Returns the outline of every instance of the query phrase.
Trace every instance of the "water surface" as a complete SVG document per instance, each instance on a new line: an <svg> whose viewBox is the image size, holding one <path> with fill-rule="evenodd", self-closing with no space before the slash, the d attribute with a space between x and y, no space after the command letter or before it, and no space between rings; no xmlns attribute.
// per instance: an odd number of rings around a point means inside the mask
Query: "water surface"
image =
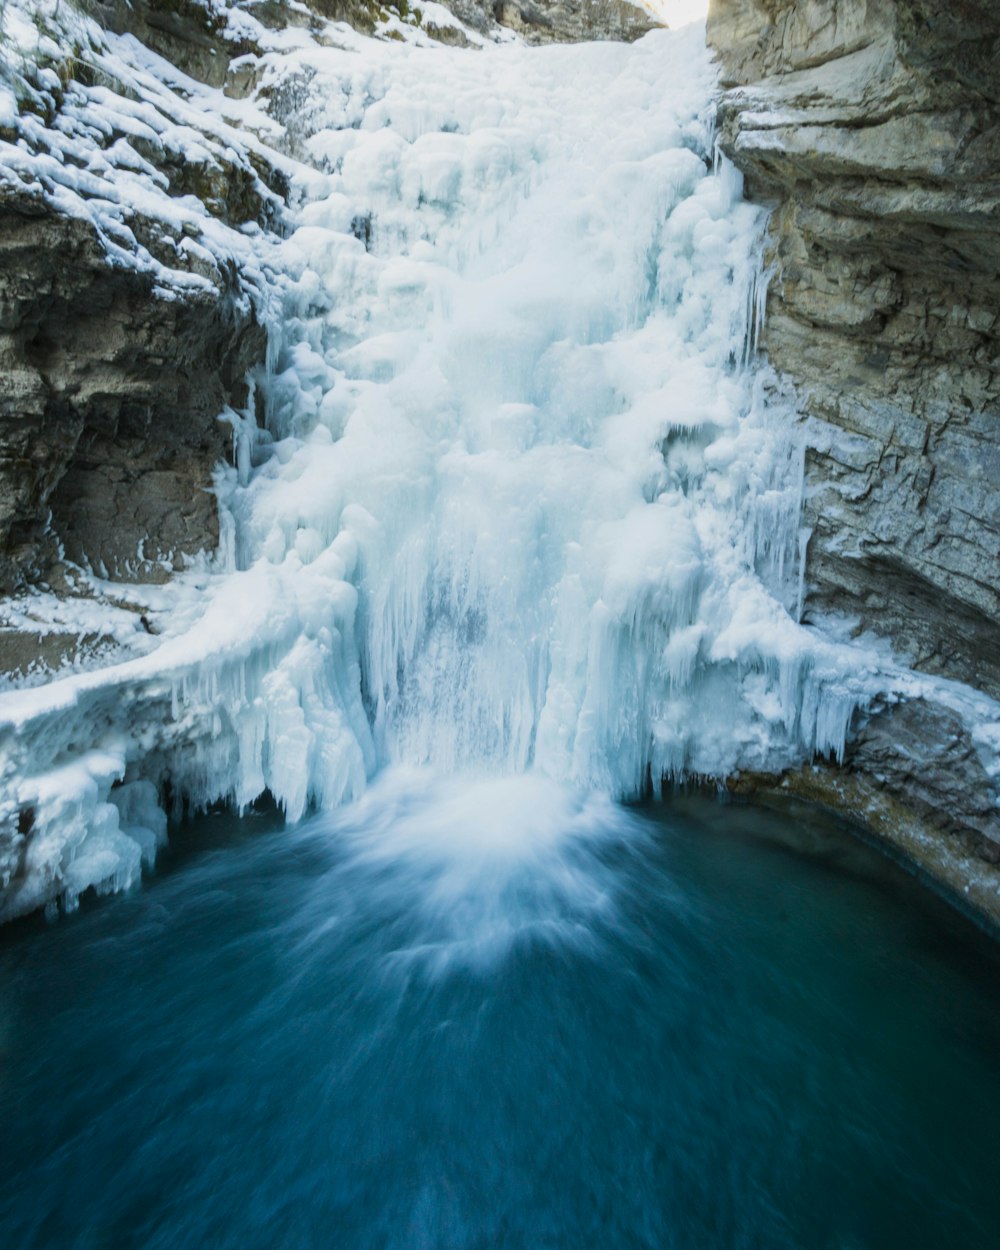
<svg viewBox="0 0 1000 1250"><path fill-rule="evenodd" d="M274 817L208 817L178 834L161 870L134 896L94 902L53 926L36 919L0 933L0 1231L9 1250L81 1247L385 1248L562 1247L972 1248L997 1245L1000 1100L1000 956L989 938L847 832L799 809L779 812L692 798L628 811L530 778L474 785L392 774L356 807L285 831Z"/></svg>

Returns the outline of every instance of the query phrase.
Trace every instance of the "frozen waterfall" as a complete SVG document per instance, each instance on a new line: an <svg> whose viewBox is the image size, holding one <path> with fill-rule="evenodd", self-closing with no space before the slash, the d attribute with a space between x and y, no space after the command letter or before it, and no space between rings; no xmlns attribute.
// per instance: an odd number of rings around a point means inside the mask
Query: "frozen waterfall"
<svg viewBox="0 0 1000 1250"><path fill-rule="evenodd" d="M712 163L712 70L699 28L650 37L636 47L498 48L478 56L381 51L362 65L322 58L310 83L308 113L289 120L318 169L286 253L295 281L286 303L273 374L261 380L269 418L265 443L249 421L239 427L245 488L234 473L222 491L234 518L230 555L233 568L266 567L295 611L295 644L265 680L281 689L241 745L240 802L269 785L297 815L309 797L329 798L328 718L335 717L358 766L339 773L350 788L376 763L398 761L458 769L542 772L626 797L666 775L720 773L841 745L853 699L815 668L815 648L789 617L797 568L800 468L786 412L768 413L752 365L752 337L762 301L762 213L742 201L738 175ZM324 690L314 717L303 691ZM294 722L296 760L285 760Z"/></svg>
<svg viewBox="0 0 1000 1250"><path fill-rule="evenodd" d="M273 341L247 413L232 413L234 465L218 472L224 543L213 568L190 574L162 646L147 657L5 698L5 717L20 733L7 765L15 805L46 829L17 909L60 892L71 902L86 884L128 885L161 836L150 782L203 804L223 797L244 806L268 789L293 817L358 796L379 766L399 762L481 774L533 770L623 798L669 778L781 767L817 752L841 752L852 712L871 685L856 657L797 624L802 456L792 413L755 359L754 339L763 304L763 214L742 200L739 176L713 156L713 71L700 26L624 45L436 50L354 38L343 50L304 43L267 61L264 82L284 91L286 144L298 159L296 228L280 247L287 279L274 293Z"/></svg>

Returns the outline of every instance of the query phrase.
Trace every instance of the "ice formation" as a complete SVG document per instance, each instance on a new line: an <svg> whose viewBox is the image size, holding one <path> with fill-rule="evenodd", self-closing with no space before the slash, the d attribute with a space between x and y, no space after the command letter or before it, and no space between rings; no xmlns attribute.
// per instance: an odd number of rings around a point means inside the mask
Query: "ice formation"
<svg viewBox="0 0 1000 1250"><path fill-rule="evenodd" d="M341 31L342 48L316 46L300 31L273 37L257 73L272 100L283 82L306 84L277 126L254 105L185 83L185 116L230 117L283 148L299 197L294 230L284 242L258 240L248 267L275 311L272 347L255 380L257 405L231 413L235 463L217 473L224 543L214 562L181 577L163 643L147 656L3 697L5 818L29 812L34 832L8 910L131 883L164 835L152 789L163 782L198 805L223 798L244 807L268 789L292 818L357 797L384 763L484 774L531 771L625 799L666 778L780 768L818 752L841 754L854 710L904 680L881 651L842 644L800 625L802 451L792 409L781 401L754 352L765 287L762 212L743 201L738 174L713 156L713 70L699 25L622 45L526 48L513 41L471 52L365 39ZM131 41L106 48L152 81L158 63ZM19 857L16 839L0 872L9 881Z"/></svg>

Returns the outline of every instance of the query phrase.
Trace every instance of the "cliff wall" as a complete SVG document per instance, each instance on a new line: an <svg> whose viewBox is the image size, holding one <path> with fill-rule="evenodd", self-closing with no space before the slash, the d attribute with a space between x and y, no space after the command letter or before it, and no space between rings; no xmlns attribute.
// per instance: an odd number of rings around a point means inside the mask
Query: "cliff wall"
<svg viewBox="0 0 1000 1250"><path fill-rule="evenodd" d="M944 6L924 0L713 0L707 34L720 59L723 87L719 116L722 148L744 173L749 197L773 205L765 348L775 368L796 386L808 422L804 525L809 529L804 620L844 616L853 630L883 635L916 668L1000 696L1000 8L991 0L964 0ZM958 716L931 701L888 710L858 731L853 768L993 858L1000 835L994 790Z"/></svg>
<svg viewBox="0 0 1000 1250"><path fill-rule="evenodd" d="M139 60L127 68L110 58L99 28L71 9L50 14L42 6L35 15L36 31L18 29L0 61L0 592L9 593L46 578L63 556L118 581L162 580L189 555L217 544L218 532L210 475L232 440L218 418L225 405L246 402L246 372L265 352L261 279L247 267L247 232L274 227L282 209L283 177L257 143L241 142L224 124L199 128L198 110L185 103L189 93L158 91Z"/></svg>

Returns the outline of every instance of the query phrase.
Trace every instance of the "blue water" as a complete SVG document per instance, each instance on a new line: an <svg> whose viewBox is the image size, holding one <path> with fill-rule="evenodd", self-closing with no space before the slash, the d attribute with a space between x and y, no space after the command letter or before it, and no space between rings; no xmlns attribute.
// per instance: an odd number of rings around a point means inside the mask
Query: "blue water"
<svg viewBox="0 0 1000 1250"><path fill-rule="evenodd" d="M275 816L210 817L179 831L161 870L131 897L93 901L53 926L34 919L0 933L0 1242L6 1248L387 1248L772 1248L995 1247L1000 1241L1000 956L994 942L846 831L806 811L726 806L704 797L626 810L527 780L473 786L391 775L358 807L286 831Z"/></svg>

